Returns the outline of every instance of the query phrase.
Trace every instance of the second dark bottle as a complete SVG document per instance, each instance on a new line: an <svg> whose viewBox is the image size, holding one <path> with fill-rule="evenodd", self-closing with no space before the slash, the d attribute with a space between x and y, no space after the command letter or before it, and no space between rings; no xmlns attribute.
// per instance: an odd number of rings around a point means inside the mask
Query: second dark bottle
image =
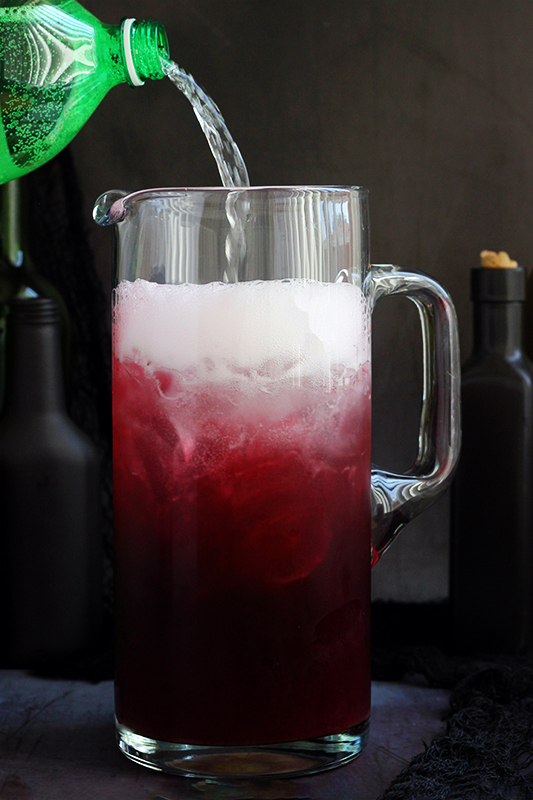
<svg viewBox="0 0 533 800"><path fill-rule="evenodd" d="M522 348L522 316L525 297L525 271L517 265L504 267L480 267L471 271L471 298L473 302L473 351L462 372L462 446L459 466L453 489L451 573L451 598L456 641L463 650L483 652L519 653L532 648L533 640L533 368Z"/></svg>
<svg viewBox="0 0 533 800"><path fill-rule="evenodd" d="M6 355L6 391L3 417L0 423L0 545L2 551L0 590L2 621L0 625L0 655L2 666L19 667L50 666L92 651L99 645L102 605L102 557L99 500L99 464L94 446L66 415L62 375L58 305L52 298L13 299L9 316Z"/></svg>

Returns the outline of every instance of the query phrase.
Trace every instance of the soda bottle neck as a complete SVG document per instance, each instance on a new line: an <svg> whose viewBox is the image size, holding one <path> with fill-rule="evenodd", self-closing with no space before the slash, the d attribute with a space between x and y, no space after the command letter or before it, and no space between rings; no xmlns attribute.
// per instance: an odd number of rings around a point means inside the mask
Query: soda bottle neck
<svg viewBox="0 0 533 800"><path fill-rule="evenodd" d="M169 45L165 29L161 23L153 21L140 21L133 19L123 19L121 28L123 55L129 82L134 86L140 86L148 79L156 79L163 78L164 74L162 62L169 60Z"/></svg>

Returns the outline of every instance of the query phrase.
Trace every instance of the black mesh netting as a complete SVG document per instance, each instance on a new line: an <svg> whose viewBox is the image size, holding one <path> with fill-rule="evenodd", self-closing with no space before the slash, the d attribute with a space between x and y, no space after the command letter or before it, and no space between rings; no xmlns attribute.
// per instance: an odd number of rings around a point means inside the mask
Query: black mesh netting
<svg viewBox="0 0 533 800"><path fill-rule="evenodd" d="M372 655L372 674L374 679L396 681L423 677L429 686L451 689L450 704L443 735L437 738L400 773L379 800L520 800L533 797L533 657L490 654L464 655L453 650L446 604L412 607L376 604L373 610L374 629Z"/></svg>
<svg viewBox="0 0 533 800"><path fill-rule="evenodd" d="M494 666L475 669L457 684L450 696L450 709L444 734L436 739L404 769L382 796L382 800L518 800L533 797L533 666Z"/></svg>

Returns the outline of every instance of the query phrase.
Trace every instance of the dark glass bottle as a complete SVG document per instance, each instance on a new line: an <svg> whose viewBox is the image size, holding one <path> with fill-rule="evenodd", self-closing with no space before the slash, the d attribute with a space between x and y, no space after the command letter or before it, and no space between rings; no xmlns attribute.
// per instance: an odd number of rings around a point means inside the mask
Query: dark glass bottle
<svg viewBox="0 0 533 800"><path fill-rule="evenodd" d="M61 359L58 306L55 300L47 298L13 299L10 309L6 353L6 390L4 412L0 425L0 591L2 613L0 628L0 659L3 666L24 667L47 665L92 651L98 644L101 624L102 572L98 459L93 445L66 415Z"/></svg>
<svg viewBox="0 0 533 800"><path fill-rule="evenodd" d="M23 197L24 190L23 183L24 179L16 179L0 186L0 412L2 408L5 379L5 341L9 304L14 297L53 297L59 302L61 314L62 349L65 368L68 348L68 327L66 311L61 298L55 287L34 269L25 242L25 217Z"/></svg>
<svg viewBox="0 0 533 800"><path fill-rule="evenodd" d="M471 296L474 314L474 351L462 370L462 447L458 470L452 493L451 601L456 642L465 651L516 653L531 650L533 612L533 367L522 348L522 317L525 298L525 272L520 266L512 268L476 268L471 273Z"/></svg>

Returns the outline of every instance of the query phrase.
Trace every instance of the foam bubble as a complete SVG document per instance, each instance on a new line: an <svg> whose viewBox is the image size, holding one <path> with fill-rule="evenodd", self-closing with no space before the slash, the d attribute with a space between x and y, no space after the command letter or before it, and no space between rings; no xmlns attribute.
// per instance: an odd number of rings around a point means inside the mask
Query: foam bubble
<svg viewBox="0 0 533 800"><path fill-rule="evenodd" d="M234 380L238 377L264 381L286 377L322 376L338 364L345 369L357 369L368 360L368 305L359 287L346 283L324 283L302 280L259 281L230 284L225 283L164 285L138 279L132 283L123 280L116 289L115 324L115 352L120 360L131 359L146 366L179 371L193 371L198 378L216 382Z"/></svg>

